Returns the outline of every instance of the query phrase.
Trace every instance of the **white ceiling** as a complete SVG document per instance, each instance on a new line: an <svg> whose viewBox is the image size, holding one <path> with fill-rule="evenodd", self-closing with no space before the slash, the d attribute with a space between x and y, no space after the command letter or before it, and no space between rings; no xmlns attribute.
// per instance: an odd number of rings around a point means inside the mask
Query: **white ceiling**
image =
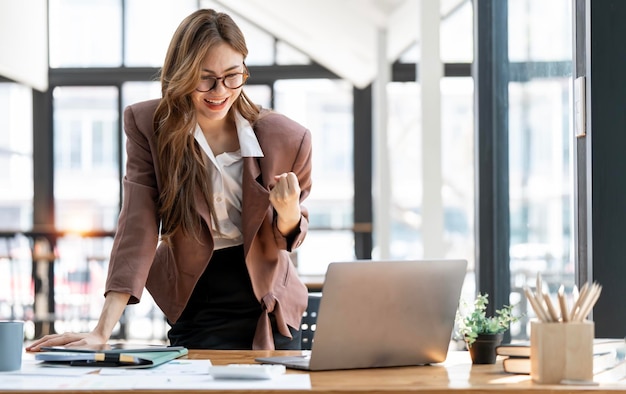
<svg viewBox="0 0 626 394"><path fill-rule="evenodd" d="M420 5L422 1L438 2L443 16L468 0L258 0L212 0L249 20L262 29L306 54L315 61L360 88L366 87L376 78L379 60L379 32L384 30L386 38L387 59L391 64L419 38ZM43 26L40 33L33 35L32 23L25 24L29 34L8 22L0 25L11 29L5 36L13 36L12 40L3 41L31 49L27 53L36 53L41 59L26 61L20 56L15 56L11 64L7 58L0 62L0 74L4 75L43 91L47 89L47 50L32 50L39 47L35 43L45 44L47 40L45 29L46 23L36 23L35 26ZM32 17L23 16L16 18L14 14L19 11L20 15L26 9L45 9L46 0L25 0L25 8L14 7L10 12L2 12L4 16L11 15L12 20L27 20L32 21ZM22 73L18 72L23 64L36 64L40 68L36 71L29 69ZM17 53L12 47L2 53ZM31 41L24 42L15 41L20 37Z"/></svg>
<svg viewBox="0 0 626 394"><path fill-rule="evenodd" d="M443 19L469 0L270 0L214 0L215 2L249 20L259 27L296 48L341 77L352 82L355 86L362 88L368 85L376 78L378 63L378 31L385 30L388 62L394 62L413 44L419 41L419 28L421 1L437 2Z"/></svg>

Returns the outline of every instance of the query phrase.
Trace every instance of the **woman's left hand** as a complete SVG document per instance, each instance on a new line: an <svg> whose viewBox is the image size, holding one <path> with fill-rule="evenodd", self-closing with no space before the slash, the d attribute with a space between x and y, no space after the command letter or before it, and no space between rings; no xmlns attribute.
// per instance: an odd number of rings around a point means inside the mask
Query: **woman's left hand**
<svg viewBox="0 0 626 394"><path fill-rule="evenodd" d="M270 188L269 200L276 211L278 215L277 221L278 229L283 235L287 235L293 231L298 225L300 221L301 212L300 205L300 198L301 190L297 176L292 172L276 175L274 178L276 182L274 186Z"/></svg>

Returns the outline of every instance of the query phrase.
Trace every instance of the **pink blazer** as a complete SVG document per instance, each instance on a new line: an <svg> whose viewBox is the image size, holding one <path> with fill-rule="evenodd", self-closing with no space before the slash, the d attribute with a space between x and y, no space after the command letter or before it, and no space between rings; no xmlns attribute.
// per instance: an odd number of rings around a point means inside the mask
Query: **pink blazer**
<svg viewBox="0 0 626 394"><path fill-rule="evenodd" d="M105 292L113 291L131 294L130 303L139 303L144 286L150 292L156 303L171 322L177 321L186 305L195 285L211 259L214 244L209 225L210 219L208 207L198 193L196 200L198 213L205 223L198 243L191 238L175 235L172 240L172 247L158 242L160 220L157 207L161 187L156 164L158 160L153 121L153 115L159 99L130 105L124 112L124 125L127 138L127 158L126 173L123 180L124 198L111 254ZM302 217L299 232L290 243L277 229L273 208L269 201L269 187L274 181L272 176L291 171L297 175L302 192L301 202L309 195L311 186L311 133L302 126L278 113L267 113L253 127L265 157L261 158L244 157L243 173L242 220L245 257L254 292L264 311L259 319L253 343L253 349L274 349L273 338L268 313L274 313L281 335L292 337L287 326L299 329L302 315L307 305L308 293L289 257L289 252L300 245L308 231L308 210L302 206Z"/></svg>

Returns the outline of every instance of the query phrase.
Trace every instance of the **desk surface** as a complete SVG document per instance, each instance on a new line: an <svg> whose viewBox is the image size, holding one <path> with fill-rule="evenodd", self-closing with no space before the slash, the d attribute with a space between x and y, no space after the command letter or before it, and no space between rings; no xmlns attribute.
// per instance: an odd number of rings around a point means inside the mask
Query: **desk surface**
<svg viewBox="0 0 626 394"><path fill-rule="evenodd" d="M433 394L470 392L475 394L496 393L518 393L522 391L531 391L536 394L576 392L577 393L610 391L626 393L626 383L601 383L597 385L576 386L554 385L539 385L532 382L529 376L508 374L503 372L500 359L495 365L472 365L467 352L451 352L446 362L440 365L353 370L308 372L292 370L287 370L289 374L310 373L311 390L253 390L257 392L287 394L312 392L319 393L367 393L410 393ZM190 350L187 357L191 359L210 359L213 365L219 365L233 363L254 363L255 357L301 354L300 352L288 351L226 351ZM131 393L131 390L97 390L96 393ZM173 393L166 390L141 390L147 393ZM618 373L622 378L626 376L626 366L622 364ZM193 393L204 392L215 393L216 391L192 390ZM253 391L237 390L231 393L249 393ZM42 390L41 393L53 393L58 391ZM75 393L85 393L85 391L69 391ZM25 393L22 391L11 391L11 393ZM0 393L10 393L1 390Z"/></svg>

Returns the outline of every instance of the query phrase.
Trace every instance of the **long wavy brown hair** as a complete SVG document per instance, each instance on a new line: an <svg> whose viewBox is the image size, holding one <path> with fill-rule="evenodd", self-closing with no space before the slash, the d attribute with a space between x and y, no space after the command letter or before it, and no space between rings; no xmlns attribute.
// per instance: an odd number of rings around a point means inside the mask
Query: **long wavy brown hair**
<svg viewBox="0 0 626 394"><path fill-rule="evenodd" d="M174 34L169 46L160 76L162 91L162 98L156 110L154 117L159 159L157 163L161 188L160 199L161 237L163 241L169 242L172 235L180 231L184 235L193 237L199 241L202 222L196 211L194 195L199 191L208 205L213 222L217 223L215 212L212 202L212 187L209 169L191 131L197 123L195 111L191 96L201 77L201 65L208 52L220 43L226 43L246 58L248 51L243 34L233 20L226 14L209 9L202 9L193 13L183 20ZM259 117L259 107L253 104L242 90L231 111L236 110L253 125Z"/></svg>

